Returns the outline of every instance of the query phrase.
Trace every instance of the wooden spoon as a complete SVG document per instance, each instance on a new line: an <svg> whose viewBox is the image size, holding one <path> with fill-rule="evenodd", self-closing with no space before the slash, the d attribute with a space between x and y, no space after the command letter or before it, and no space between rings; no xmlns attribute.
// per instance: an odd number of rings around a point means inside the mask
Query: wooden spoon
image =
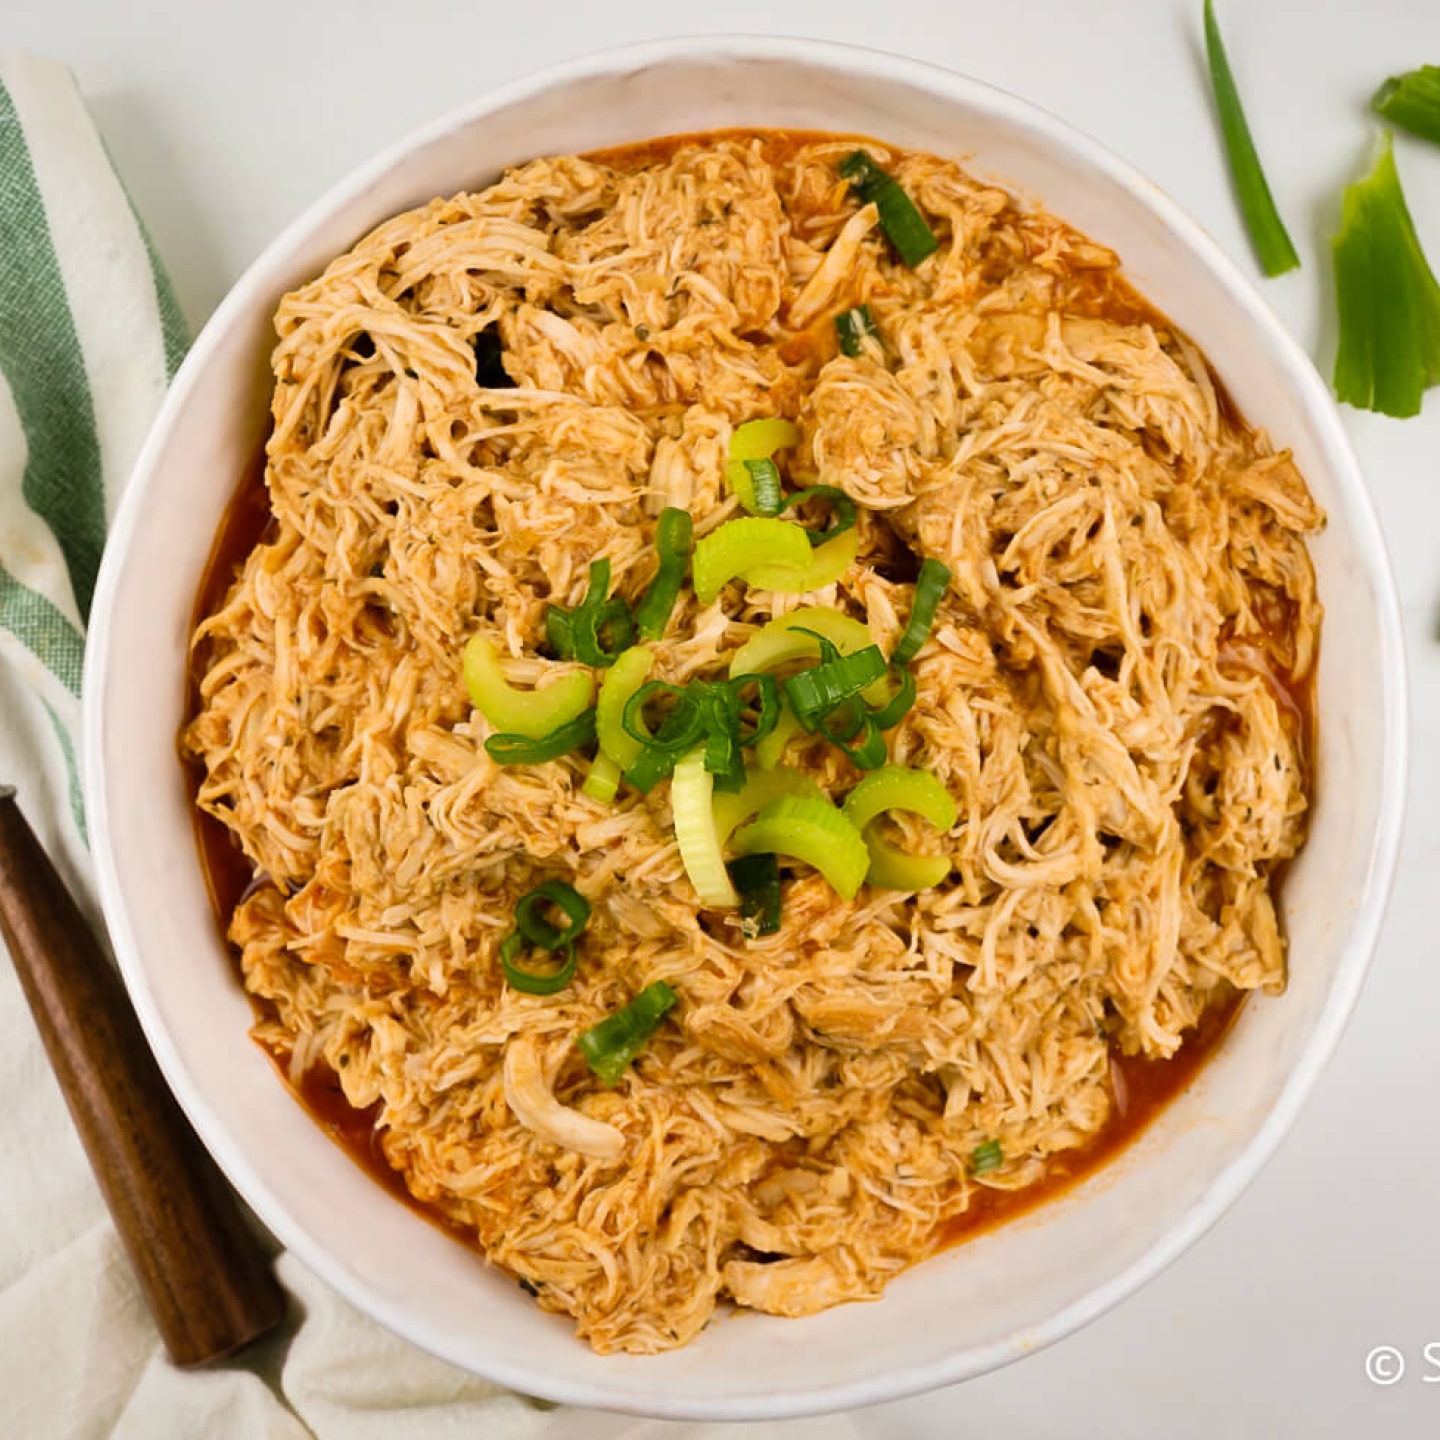
<svg viewBox="0 0 1440 1440"><path fill-rule="evenodd" d="M120 979L16 804L12 787L0 787L0 928L81 1140L169 1353L179 1366L193 1366L231 1354L270 1330L282 1318L287 1303L259 1239L241 1215L235 1197L189 1126L156 1065Z"/></svg>

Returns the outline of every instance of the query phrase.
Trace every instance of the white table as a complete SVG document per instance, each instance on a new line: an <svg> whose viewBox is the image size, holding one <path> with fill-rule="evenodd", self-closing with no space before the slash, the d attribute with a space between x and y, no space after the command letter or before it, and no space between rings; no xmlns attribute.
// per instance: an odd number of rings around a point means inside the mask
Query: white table
<svg viewBox="0 0 1440 1440"><path fill-rule="evenodd" d="M197 326L252 256L303 204L382 143L487 87L588 49L700 27L815 35L907 52L974 74L1045 105L1100 138L1164 186L1248 266L1251 262L1221 161L1202 73L1198 0L908 0L735 0L706 12L648 0L497 5L478 0L244 0L8 0L0 10L0 45L18 44L68 59ZM1256 1184L1206 1239L1145 1291L1079 1335L1021 1364L963 1387L864 1413L860 1428L873 1437L1122 1437L1163 1433L1175 1440L1272 1435L1425 1437L1439 1433L1440 1335L1440 1163L1432 1122L1440 1111L1440 927L1434 908L1440 877L1440 392L1419 419L1403 423L1346 412L1377 498L1399 576L1414 685L1413 803L1397 888L1383 943L1353 1024L1293 1135ZM1366 163L1374 130L1364 104L1383 76L1440 57L1438 0L1220 0L1227 38L1260 147L1305 267L1264 290L1291 330L1328 369L1334 342L1328 256L1341 186ZM1440 267L1440 150L1402 140L1398 157L1413 214ZM1366 1353L1383 1342L1401 1348L1410 1365L1399 1383L1379 1389L1363 1373ZM574 1434L610 1435L623 1421L575 1416Z"/></svg>

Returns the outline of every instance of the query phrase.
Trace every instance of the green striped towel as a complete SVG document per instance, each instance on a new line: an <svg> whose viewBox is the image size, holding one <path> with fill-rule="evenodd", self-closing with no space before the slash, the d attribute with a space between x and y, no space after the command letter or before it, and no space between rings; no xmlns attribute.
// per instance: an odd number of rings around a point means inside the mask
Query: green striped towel
<svg viewBox="0 0 1440 1440"><path fill-rule="evenodd" d="M154 411L185 350L187 330L173 291L66 70L55 63L9 52L0 56L0 657L43 705L63 760L70 819L83 839L84 827L76 768L83 637L107 525Z"/></svg>

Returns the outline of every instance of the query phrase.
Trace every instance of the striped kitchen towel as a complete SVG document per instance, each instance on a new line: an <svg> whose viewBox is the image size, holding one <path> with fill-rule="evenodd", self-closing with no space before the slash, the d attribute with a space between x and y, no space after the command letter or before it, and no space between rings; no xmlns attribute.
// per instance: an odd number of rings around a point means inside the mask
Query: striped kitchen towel
<svg viewBox="0 0 1440 1440"><path fill-rule="evenodd" d="M76 767L83 637L107 525L153 414L188 344L186 328L173 291L65 67L35 56L0 53L0 664L40 698L59 752L69 822L83 840L84 825Z"/></svg>

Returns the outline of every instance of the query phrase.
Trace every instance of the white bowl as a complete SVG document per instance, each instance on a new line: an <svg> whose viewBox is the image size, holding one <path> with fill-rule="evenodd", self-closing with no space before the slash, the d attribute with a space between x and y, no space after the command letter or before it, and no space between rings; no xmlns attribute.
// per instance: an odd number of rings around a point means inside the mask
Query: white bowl
<svg viewBox="0 0 1440 1440"><path fill-rule="evenodd" d="M1307 358L1216 245L1150 183L1092 141L1035 107L978 83L914 61L824 43L729 37L640 45L568 64L474 102L385 152L308 209L246 272L203 331L164 403L114 523L94 606L84 688L86 800L104 910L129 989L169 1083L229 1178L285 1244L352 1302L435 1355L521 1390L558 1401L701 1419L793 1416L881 1401L967 1378L1002 1365L1078 1328L1152 1277L1211 1226L1276 1149L1337 1040L1360 987L1390 885L1401 823L1406 721L1401 633L1387 558L1366 487L1330 396ZM1319 797L1310 841L1283 889L1293 977L1282 999L1256 998L1198 1080L1120 1160L1059 1201L902 1275L873 1305L848 1305L799 1322L746 1313L717 1320L688 1349L652 1358L596 1356L499 1274L411 1213L358 1169L288 1095L247 1033L252 1015L207 904L175 749L192 600L219 518L263 427L274 304L385 217L441 193L486 185L509 163L650 136L742 124L851 131L970 160L1120 252L1137 287L1199 342L1247 416L1290 448L1331 523L1312 548L1326 614L1319 686Z"/></svg>

